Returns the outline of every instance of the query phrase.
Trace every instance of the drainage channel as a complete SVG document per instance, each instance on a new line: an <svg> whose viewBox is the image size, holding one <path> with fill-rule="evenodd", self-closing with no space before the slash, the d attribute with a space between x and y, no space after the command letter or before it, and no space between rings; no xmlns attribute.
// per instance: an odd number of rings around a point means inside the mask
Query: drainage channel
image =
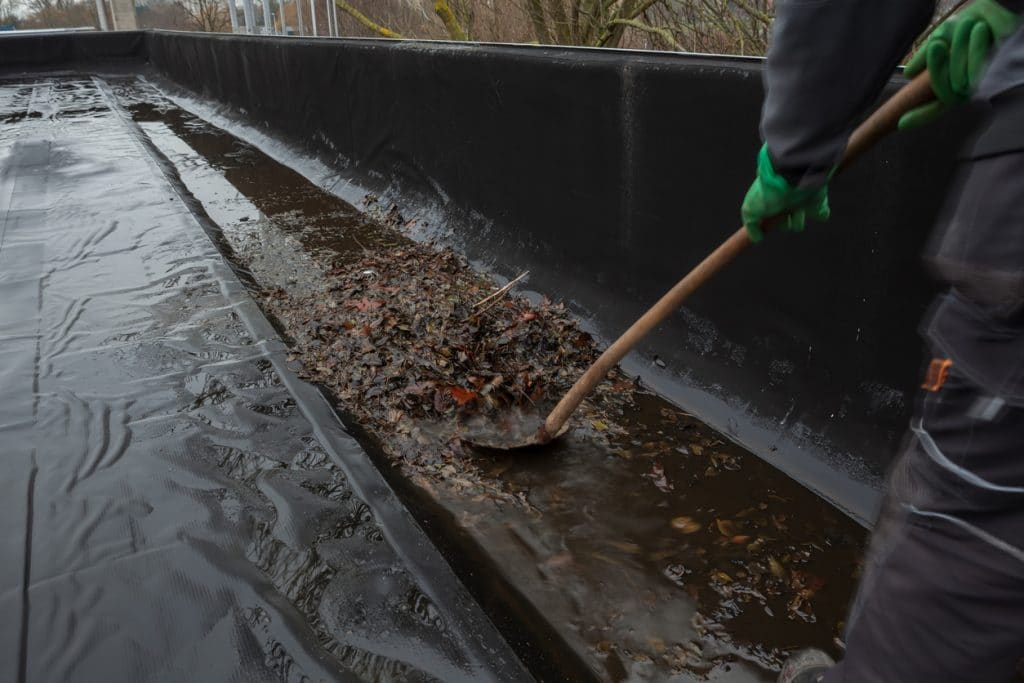
<svg viewBox="0 0 1024 683"><path fill-rule="evenodd" d="M617 407L609 424L594 419L585 431L544 452L527 455L471 454L474 467L523 501L521 506L454 486L436 486L404 477L375 446L383 437L347 423L377 457L379 466L486 611L540 679L665 680L771 681L786 652L803 646L820 646L840 656L842 623L855 580L866 533L851 520L778 471L656 395L624 386L631 398ZM171 161L182 181L221 230L235 266L249 272L258 292L279 289L298 295L317 293L324 263L344 263L369 252L410 242L398 227L377 222L246 143L175 105L147 82L125 79L113 87L119 100L156 147Z"/></svg>

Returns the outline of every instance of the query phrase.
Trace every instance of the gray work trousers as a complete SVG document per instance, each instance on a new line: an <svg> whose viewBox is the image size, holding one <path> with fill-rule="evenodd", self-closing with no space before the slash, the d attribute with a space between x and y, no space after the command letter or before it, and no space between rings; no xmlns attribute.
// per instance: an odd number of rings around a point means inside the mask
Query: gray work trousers
<svg viewBox="0 0 1024 683"><path fill-rule="evenodd" d="M962 159L956 191L940 225L929 257L939 275L955 288L940 300L924 329L933 355L903 451L890 474L883 511L873 536L863 576L847 622L845 659L824 675L824 683L1003 683L1015 680L1024 651L1024 90L1016 89L997 102L981 134Z"/></svg>
<svg viewBox="0 0 1024 683"><path fill-rule="evenodd" d="M824 683L1013 682L1020 658L1024 657L1024 408L1007 405L966 380L954 363L939 390L922 392L904 451L890 475L886 502L874 535L864 574L846 626L847 657L825 675Z"/></svg>

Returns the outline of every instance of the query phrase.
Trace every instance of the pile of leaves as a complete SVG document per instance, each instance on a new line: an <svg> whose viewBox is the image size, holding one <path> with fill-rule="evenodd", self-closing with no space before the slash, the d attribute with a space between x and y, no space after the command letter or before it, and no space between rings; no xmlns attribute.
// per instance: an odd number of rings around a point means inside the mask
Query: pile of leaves
<svg viewBox="0 0 1024 683"><path fill-rule="evenodd" d="M500 483L483 481L465 456L458 434L460 424L472 416L502 414L515 410L542 414L597 357L594 340L574 322L563 306L544 300L535 304L475 272L467 262L452 251L423 244L404 244L367 253L327 271L322 292L300 297L277 288L265 294L265 304L291 334L296 356L301 360L306 378L328 388L359 424L376 435L384 451L423 484L423 478L498 492Z"/></svg>

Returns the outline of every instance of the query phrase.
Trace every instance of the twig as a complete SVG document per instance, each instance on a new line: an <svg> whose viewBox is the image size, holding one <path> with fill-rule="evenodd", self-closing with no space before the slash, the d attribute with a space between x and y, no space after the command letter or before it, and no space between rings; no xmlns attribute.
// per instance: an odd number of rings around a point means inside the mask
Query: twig
<svg viewBox="0 0 1024 683"><path fill-rule="evenodd" d="M353 234L352 238L356 243L356 244L364 250L364 252L369 253L370 251L358 238L358 237Z"/></svg>
<svg viewBox="0 0 1024 683"><path fill-rule="evenodd" d="M528 275L529 271L527 270L488 296L473 304L473 309L490 301L496 297L502 296L506 293L518 282Z"/></svg>
<svg viewBox="0 0 1024 683"><path fill-rule="evenodd" d="M404 38L404 36L381 25L376 23L344 0L334 0L337 7L354 18L361 24L368 29L386 38L400 39Z"/></svg>
<svg viewBox="0 0 1024 683"><path fill-rule="evenodd" d="M651 26L634 19L613 19L608 22L609 26L618 25L630 27L640 31L645 32L659 36L668 44L676 50L681 51L685 51L684 47L678 43L668 28Z"/></svg>
<svg viewBox="0 0 1024 683"><path fill-rule="evenodd" d="M498 297L490 303L478 311L474 311L467 316L464 320L464 322L472 318L486 314L499 303L502 301L502 297Z"/></svg>

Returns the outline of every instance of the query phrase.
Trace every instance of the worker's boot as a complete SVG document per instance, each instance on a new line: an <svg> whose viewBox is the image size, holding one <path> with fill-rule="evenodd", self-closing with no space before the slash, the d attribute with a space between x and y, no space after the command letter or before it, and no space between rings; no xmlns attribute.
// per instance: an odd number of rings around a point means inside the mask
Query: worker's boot
<svg viewBox="0 0 1024 683"><path fill-rule="evenodd" d="M827 670L833 666L835 662L825 652L815 649L808 649L797 652L789 657L782 668L777 683L819 683Z"/></svg>

